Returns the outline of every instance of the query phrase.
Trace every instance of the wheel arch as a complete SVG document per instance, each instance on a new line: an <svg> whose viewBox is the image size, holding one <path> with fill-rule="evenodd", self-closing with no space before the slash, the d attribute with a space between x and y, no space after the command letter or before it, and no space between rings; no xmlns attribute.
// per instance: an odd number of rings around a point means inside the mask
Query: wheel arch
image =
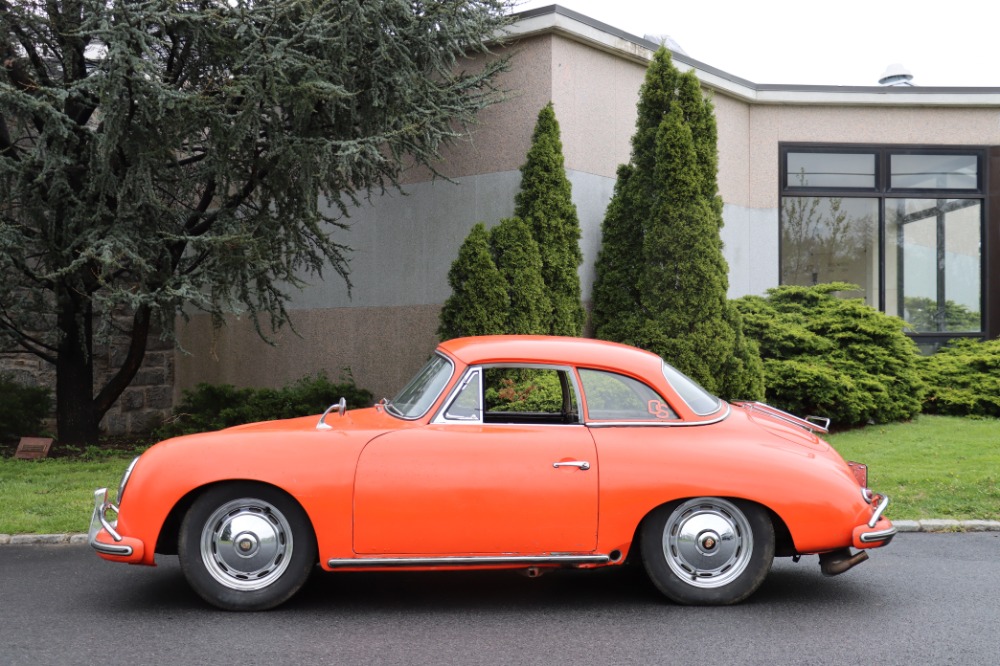
<svg viewBox="0 0 1000 666"><path fill-rule="evenodd" d="M214 488L234 484L251 484L272 489L283 494L292 502L296 503L308 520L314 539L317 538L315 527L312 517L299 499L285 489L275 484L257 479L241 478L222 479L204 484L192 489L179 499L170 510L163 522L157 538L155 552L159 554L172 555L178 554L178 543L182 521L194 502L205 493Z"/></svg>
<svg viewBox="0 0 1000 666"><path fill-rule="evenodd" d="M765 510L771 521L774 530L775 544L775 557L781 557L791 556L797 553L789 528L779 514L765 504L757 501L734 495L719 495L720 499L743 502L755 505ZM641 543L643 527L653 514L665 506L677 505L700 496L693 496L687 497L679 497L659 504L650 508L636 525L625 558L625 562L638 562L641 555Z"/></svg>

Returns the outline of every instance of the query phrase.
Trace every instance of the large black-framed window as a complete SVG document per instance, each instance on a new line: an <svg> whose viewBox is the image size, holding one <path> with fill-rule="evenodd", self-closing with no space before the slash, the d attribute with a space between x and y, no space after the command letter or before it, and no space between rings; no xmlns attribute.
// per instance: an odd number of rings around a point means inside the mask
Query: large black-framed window
<svg viewBox="0 0 1000 666"><path fill-rule="evenodd" d="M1000 297L1000 289L989 291L990 259L989 191L992 187L989 177L990 148L978 146L838 145L784 143L780 145L780 283L807 285L839 281L859 285L858 292L849 294L906 321L910 333L923 348L930 350L955 337L996 337L996 308L989 305Z"/></svg>

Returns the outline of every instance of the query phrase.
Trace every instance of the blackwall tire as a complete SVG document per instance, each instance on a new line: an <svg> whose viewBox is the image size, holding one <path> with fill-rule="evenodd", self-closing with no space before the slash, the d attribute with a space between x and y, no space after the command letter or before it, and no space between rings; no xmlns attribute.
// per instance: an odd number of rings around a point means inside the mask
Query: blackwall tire
<svg viewBox="0 0 1000 666"><path fill-rule="evenodd" d="M181 568L190 585L207 602L226 610L253 611L270 609L286 601L296 593L307 580L317 560L316 542L308 517L299 505L285 493L273 487L249 483L234 483L211 488L198 498L185 515L179 536L178 551Z"/></svg>
<svg viewBox="0 0 1000 666"><path fill-rule="evenodd" d="M708 497L702 497L666 505L653 511L643 523L641 537L642 560L653 584L668 598L678 603L690 605L727 605L743 601L759 588L771 568L775 546L774 529L768 512L760 506L747 502Z"/></svg>

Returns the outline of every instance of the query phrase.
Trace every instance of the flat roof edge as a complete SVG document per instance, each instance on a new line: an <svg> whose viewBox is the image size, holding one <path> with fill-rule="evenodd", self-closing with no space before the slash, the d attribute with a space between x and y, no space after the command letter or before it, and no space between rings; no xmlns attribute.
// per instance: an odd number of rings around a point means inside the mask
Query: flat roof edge
<svg viewBox="0 0 1000 666"><path fill-rule="evenodd" d="M672 51L672 58L681 70L693 69L701 82L709 89L755 104L778 105L909 106L936 106L989 107L1000 106L1000 87L945 87L841 86L798 84L758 84L723 71L681 53ZM624 31L559 5L554 4L513 14L514 22L507 32L508 39L517 40L544 34L557 34L638 63L649 63L660 44Z"/></svg>

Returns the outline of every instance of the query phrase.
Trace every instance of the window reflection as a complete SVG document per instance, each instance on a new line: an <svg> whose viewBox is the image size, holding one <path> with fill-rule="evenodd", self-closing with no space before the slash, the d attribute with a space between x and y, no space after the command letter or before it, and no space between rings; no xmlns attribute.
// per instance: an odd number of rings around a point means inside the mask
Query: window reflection
<svg viewBox="0 0 1000 666"><path fill-rule="evenodd" d="M787 178L786 187L792 188L799 187L875 188L875 155L870 153L790 152L787 156Z"/></svg>
<svg viewBox="0 0 1000 666"><path fill-rule="evenodd" d="M886 205L887 243L895 246L895 251L886 253L886 289L887 311L903 318L915 332L976 332L981 330L981 201L965 199L889 199Z"/></svg>
<svg viewBox="0 0 1000 666"><path fill-rule="evenodd" d="M810 197L783 197L781 208L781 284L809 286L821 283L846 282L859 285L862 292L849 295L864 298L866 303L878 307L878 262L877 239L878 200L872 198Z"/></svg>
<svg viewBox="0 0 1000 666"><path fill-rule="evenodd" d="M978 189L978 161L976 155L930 154L895 154L890 156L891 162L891 181L890 186L894 189Z"/></svg>
<svg viewBox="0 0 1000 666"><path fill-rule="evenodd" d="M844 146L795 146L780 147L782 195L779 203L781 283L806 286L837 281L858 284L861 291L844 296L863 297L868 304L905 319L912 334L924 341L942 341L955 334L981 333L984 329L984 284L985 150L970 147Z"/></svg>

